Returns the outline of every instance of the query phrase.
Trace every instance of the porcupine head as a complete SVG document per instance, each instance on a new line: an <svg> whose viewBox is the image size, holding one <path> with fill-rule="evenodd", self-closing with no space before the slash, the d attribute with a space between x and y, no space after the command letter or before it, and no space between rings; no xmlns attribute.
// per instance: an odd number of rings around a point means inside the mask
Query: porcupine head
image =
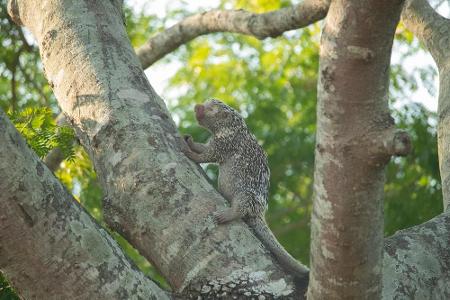
<svg viewBox="0 0 450 300"><path fill-rule="evenodd" d="M216 132L225 128L234 131L236 131L246 127L245 123L238 113L232 108L218 100L212 99L207 101L203 104L195 104L195 114L199 125L205 128L214 134Z"/></svg>

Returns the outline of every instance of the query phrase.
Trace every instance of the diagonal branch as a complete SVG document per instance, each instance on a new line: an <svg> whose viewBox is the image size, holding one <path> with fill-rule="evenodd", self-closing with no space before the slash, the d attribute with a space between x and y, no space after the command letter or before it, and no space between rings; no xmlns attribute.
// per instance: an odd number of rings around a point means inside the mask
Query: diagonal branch
<svg viewBox="0 0 450 300"><path fill-rule="evenodd" d="M438 144L439 162L442 187L444 208L449 206L450 201L450 155L448 149L450 142L450 134L448 129L450 125L450 88L448 84L450 76L450 57L448 49L450 48L450 20L439 15L429 4L427 0L408 0L403 11L403 20L407 26L425 45L432 55L436 63L439 70L439 88L438 111L439 120L438 123Z"/></svg>
<svg viewBox="0 0 450 300"><path fill-rule="evenodd" d="M402 20L406 25L420 40L427 48L431 53L437 62L445 55L448 55L448 48L450 28L450 20L437 13L427 0L407 0L405 4L402 15Z"/></svg>
<svg viewBox="0 0 450 300"><path fill-rule="evenodd" d="M169 299L168 295L155 284L136 269L124 255L119 246L80 206L33 152L27 147L26 143L2 111L0 110L0 269L6 274L20 294L27 299L122 299L132 295L137 298L148 299Z"/></svg>
<svg viewBox="0 0 450 300"><path fill-rule="evenodd" d="M450 297L450 260L449 250L450 246L450 210L447 211L424 223L398 232L392 236L385 239L384 249L383 272L383 299L449 299Z"/></svg>
<svg viewBox="0 0 450 300"><path fill-rule="evenodd" d="M328 10L329 0L306 0L296 5L265 13L259 14L253 13L243 10L214 10L191 16L153 37L144 45L137 50L137 54L144 68L145 69L169 53L186 43L199 36L211 33L220 32L228 32L239 33L253 36L259 39L263 39L269 37L276 37L287 31L304 27L309 25L324 18Z"/></svg>

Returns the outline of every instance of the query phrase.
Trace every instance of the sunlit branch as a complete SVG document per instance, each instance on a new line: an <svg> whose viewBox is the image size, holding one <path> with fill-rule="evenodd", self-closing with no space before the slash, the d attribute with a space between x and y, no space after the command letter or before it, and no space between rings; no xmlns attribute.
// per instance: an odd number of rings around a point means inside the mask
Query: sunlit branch
<svg viewBox="0 0 450 300"><path fill-rule="evenodd" d="M253 36L259 39L264 39L268 37L276 37L287 31L304 27L323 19L327 13L329 2L328 0L306 0L296 5L265 13L258 14L249 12L244 10L214 10L190 16L173 26L149 39L146 44L141 47L137 50L137 54L144 68L148 67L169 53L186 43L199 36L211 33L220 32L228 32L244 34Z"/></svg>
<svg viewBox="0 0 450 300"><path fill-rule="evenodd" d="M436 61L438 62L442 55L447 55L448 36L450 31L450 20L445 18L436 12L427 0L407 0L405 4L402 15L402 20L409 30L413 32L427 48L431 53Z"/></svg>

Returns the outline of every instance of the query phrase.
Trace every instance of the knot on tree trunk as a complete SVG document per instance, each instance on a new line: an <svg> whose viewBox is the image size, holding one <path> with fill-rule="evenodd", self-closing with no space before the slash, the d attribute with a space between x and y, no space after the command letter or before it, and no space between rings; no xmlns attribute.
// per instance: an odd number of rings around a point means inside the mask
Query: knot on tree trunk
<svg viewBox="0 0 450 300"><path fill-rule="evenodd" d="M378 134L375 138L372 139L373 146L371 147L373 152L373 156L377 165L379 165L381 161L387 161L393 156L405 156L409 154L412 150L412 146L411 139L409 135L406 131L394 128L391 127L380 132Z"/></svg>
<svg viewBox="0 0 450 300"><path fill-rule="evenodd" d="M408 133L402 130L395 130L393 136L386 141L386 148L388 153L392 156L404 156L408 155L411 151L412 150L412 146L411 139Z"/></svg>

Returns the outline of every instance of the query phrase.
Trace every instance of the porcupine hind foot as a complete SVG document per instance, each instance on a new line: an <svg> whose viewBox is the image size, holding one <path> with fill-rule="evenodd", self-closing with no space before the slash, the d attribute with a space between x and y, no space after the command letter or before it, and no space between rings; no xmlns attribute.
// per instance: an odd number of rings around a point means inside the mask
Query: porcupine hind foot
<svg viewBox="0 0 450 300"><path fill-rule="evenodd" d="M221 210L215 212L213 215L214 219L217 224L222 224L230 222L236 219L240 219L242 216L232 208L229 208Z"/></svg>

